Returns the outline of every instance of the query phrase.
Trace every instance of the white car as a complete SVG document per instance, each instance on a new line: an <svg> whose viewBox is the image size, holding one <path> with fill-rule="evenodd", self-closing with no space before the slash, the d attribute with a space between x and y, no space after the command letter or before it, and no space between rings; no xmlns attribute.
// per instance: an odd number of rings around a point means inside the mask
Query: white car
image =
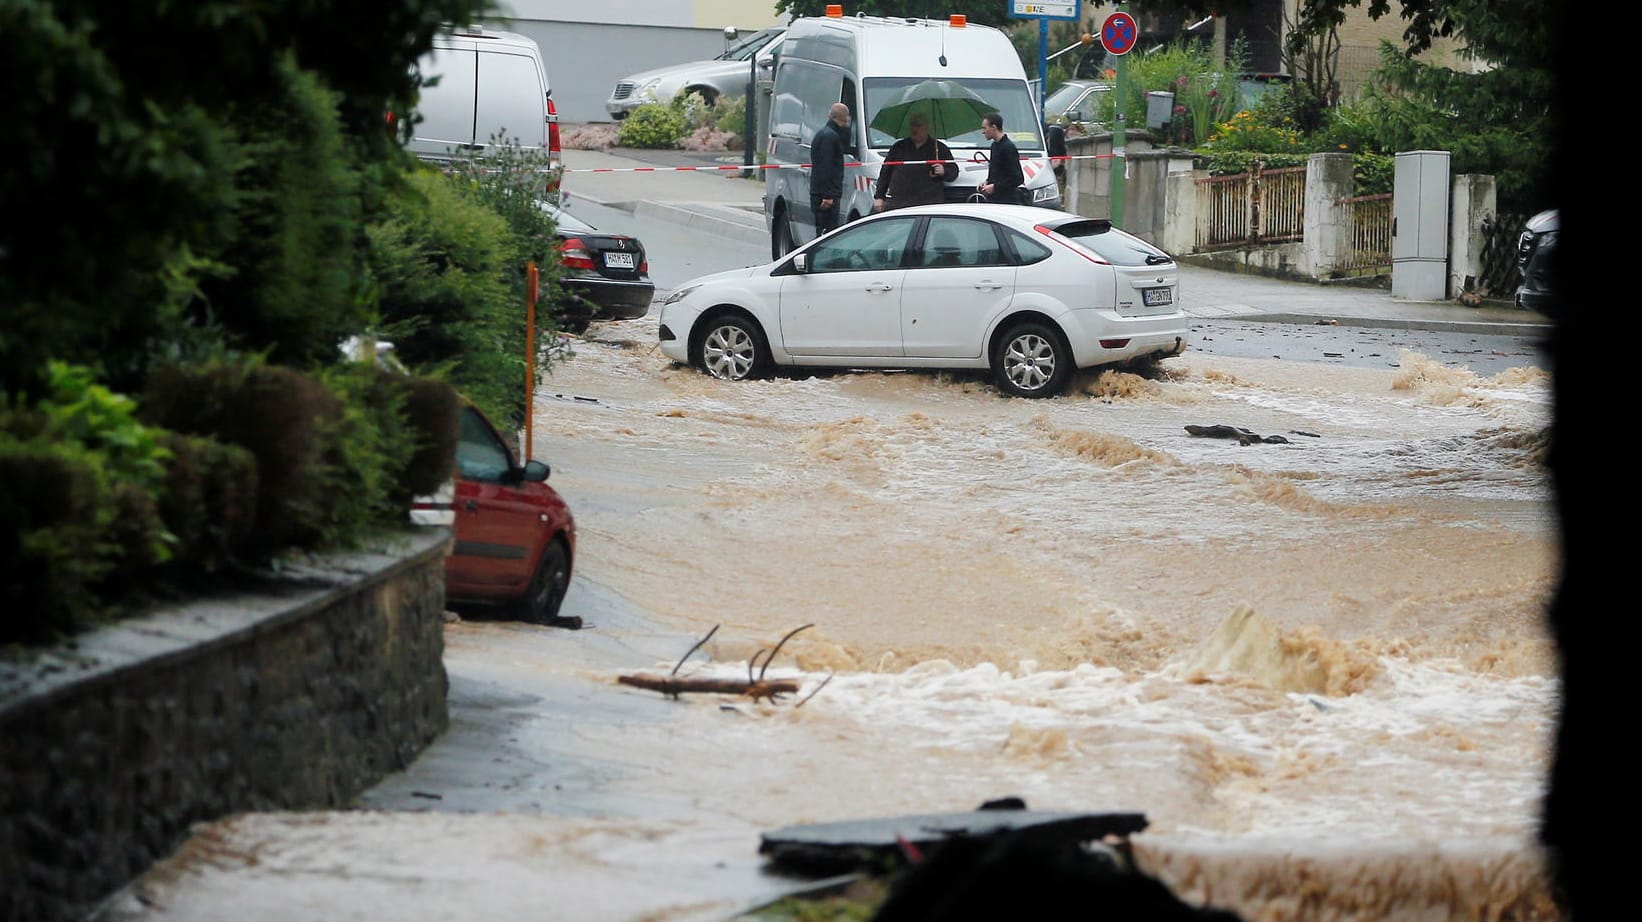
<svg viewBox="0 0 1642 922"><path fill-rule="evenodd" d="M769 264L700 277L676 289L664 302L659 317L660 348L668 357L729 381L758 377L775 365L868 368L991 369L1000 390L1019 397L1047 397L1060 393L1076 369L1179 355L1187 346L1188 320L1179 308L1178 267L1170 255L1103 220L1017 205L945 204L892 210L852 222Z"/></svg>

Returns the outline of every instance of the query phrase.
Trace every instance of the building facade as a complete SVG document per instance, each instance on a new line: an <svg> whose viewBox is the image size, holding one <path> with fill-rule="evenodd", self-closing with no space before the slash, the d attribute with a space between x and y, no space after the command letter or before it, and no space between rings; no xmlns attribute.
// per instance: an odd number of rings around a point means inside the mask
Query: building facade
<svg viewBox="0 0 1642 922"><path fill-rule="evenodd" d="M604 104L617 80L630 74L666 65L713 58L726 49L725 29L732 26L743 35L779 24L786 18L775 14L771 0L579 0L501 0L501 15L489 24L529 36L540 46L561 121L575 123L609 120Z"/></svg>

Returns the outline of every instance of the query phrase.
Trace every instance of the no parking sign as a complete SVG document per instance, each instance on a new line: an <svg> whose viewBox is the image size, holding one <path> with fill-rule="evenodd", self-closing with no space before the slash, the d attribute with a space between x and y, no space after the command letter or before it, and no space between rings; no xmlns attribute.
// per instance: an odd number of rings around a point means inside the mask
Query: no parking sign
<svg viewBox="0 0 1642 922"><path fill-rule="evenodd" d="M1113 55L1124 55L1135 46L1138 36L1138 28L1133 18L1127 13L1119 11L1113 13L1106 18L1100 30L1100 39L1104 48Z"/></svg>

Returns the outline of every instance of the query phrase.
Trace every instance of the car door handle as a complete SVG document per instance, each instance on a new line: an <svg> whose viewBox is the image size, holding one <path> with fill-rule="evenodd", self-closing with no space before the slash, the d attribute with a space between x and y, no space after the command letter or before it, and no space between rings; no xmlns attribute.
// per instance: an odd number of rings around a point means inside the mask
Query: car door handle
<svg viewBox="0 0 1642 922"><path fill-rule="evenodd" d="M982 281L974 284L974 287L979 290L996 290L1002 288L1002 284L989 281Z"/></svg>
<svg viewBox="0 0 1642 922"><path fill-rule="evenodd" d="M869 291L887 292L893 290L893 286L887 283L877 282L867 285L865 290Z"/></svg>

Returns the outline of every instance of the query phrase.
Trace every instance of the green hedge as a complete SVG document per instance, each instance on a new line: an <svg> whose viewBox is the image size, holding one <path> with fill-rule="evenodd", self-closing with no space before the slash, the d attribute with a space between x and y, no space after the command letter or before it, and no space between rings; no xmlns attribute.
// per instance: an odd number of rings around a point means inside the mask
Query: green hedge
<svg viewBox="0 0 1642 922"><path fill-rule="evenodd" d="M338 366L318 376L253 361L156 370L141 405L96 385L83 367L52 365L53 392L35 400L0 394L0 644L46 642L137 609L154 594L211 585L235 566L266 564L287 549L353 547L382 530L404 527L413 496L435 491L452 474L459 405L456 391L443 382L356 363Z"/></svg>

